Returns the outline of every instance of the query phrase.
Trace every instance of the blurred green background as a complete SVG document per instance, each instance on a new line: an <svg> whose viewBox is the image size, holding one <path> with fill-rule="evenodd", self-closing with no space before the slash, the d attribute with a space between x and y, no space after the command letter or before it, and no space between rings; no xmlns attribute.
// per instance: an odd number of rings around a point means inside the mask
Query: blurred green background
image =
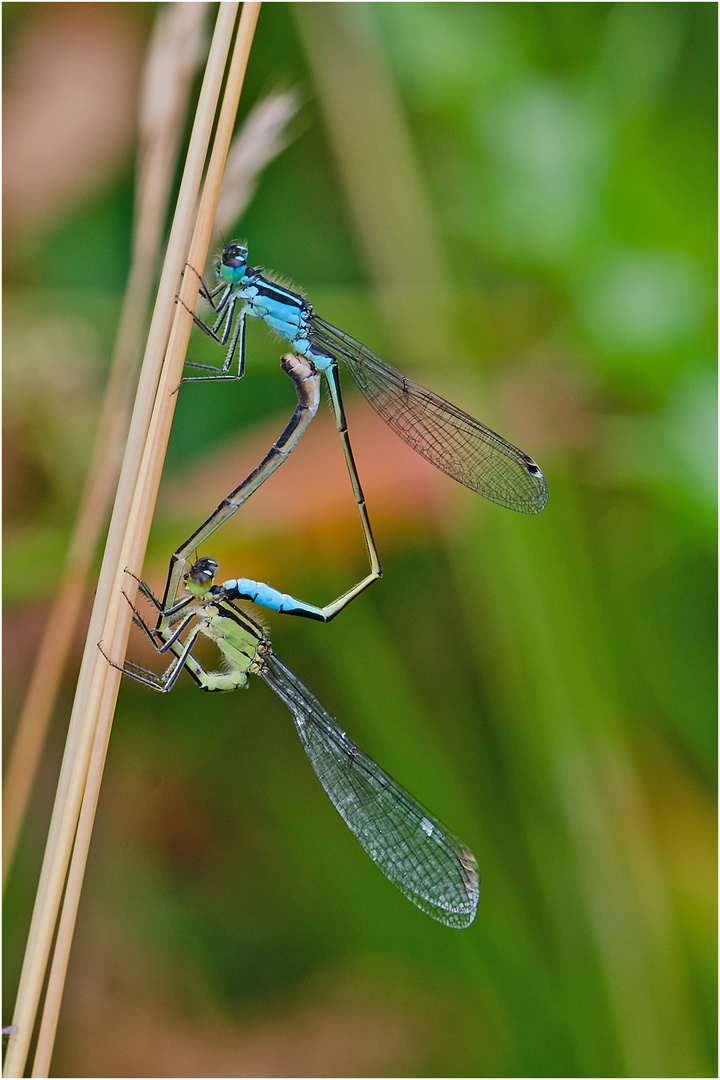
<svg viewBox="0 0 720 1080"><path fill-rule="evenodd" d="M306 762L287 712L258 679L242 694L202 695L188 677L167 698L128 682L121 690L60 1021L54 1076L714 1076L716 1072L716 346L716 6L708 3L452 3L272 4L262 7L241 113L275 86L296 90L302 102L287 150L269 167L237 233L249 242L251 259L302 285L318 312L505 435L538 460L550 483L550 505L539 518L516 516L469 493L414 457L346 383L349 424L386 577L329 626L265 615L276 651L371 755L462 836L479 859L483 891L472 929L450 932L418 912L379 875L335 814ZM4 11L5 740L11 739L43 620L59 574L89 453L130 255L137 81L156 10L153 4L5 4ZM329 411L324 408L292 458L210 544L225 577L254 576L316 603L327 603L366 573L362 540ZM261 325L249 329L247 376L241 384L183 387L144 576L160 589L170 552L258 462L290 415L294 395L276 366L282 348ZM8 1018L15 995L73 691L69 672L5 900L4 991ZM129 655L151 663L137 634Z"/></svg>

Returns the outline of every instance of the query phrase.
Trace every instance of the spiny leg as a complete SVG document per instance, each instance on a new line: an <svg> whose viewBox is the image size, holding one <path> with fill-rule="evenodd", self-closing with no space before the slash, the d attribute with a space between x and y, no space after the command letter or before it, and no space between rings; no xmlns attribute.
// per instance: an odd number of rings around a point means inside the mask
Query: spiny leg
<svg viewBox="0 0 720 1080"><path fill-rule="evenodd" d="M151 602L157 611L164 615L166 624L161 634L157 629L150 628L127 593L123 589L123 596L131 607L133 614L133 621L146 635L150 640L153 646L159 653L164 654L169 650L176 651L174 647L187 627L197 618L200 607L193 596L186 596L172 609L163 613L160 603L146 584L130 571L126 570L129 575L139 582L139 590L145 598ZM177 628L172 630L173 625Z"/></svg>
<svg viewBox="0 0 720 1080"><path fill-rule="evenodd" d="M230 378L234 380L243 377L245 368L245 309L243 305L236 318L235 313L238 304L243 302L236 292L231 297L232 287L229 286L225 294L215 310L219 312L218 318L213 326L209 326L178 297L179 301L192 316L194 323L212 340L224 347L230 338L230 344L221 370L215 366L187 360L185 365L215 372L212 376L185 377L180 381L213 381ZM228 374L236 351L238 351L238 374L234 376ZM221 334L217 332L224 326Z"/></svg>
<svg viewBox="0 0 720 1080"><path fill-rule="evenodd" d="M128 596L123 592L133 611L133 620L145 633L158 653L164 655L169 651L174 654L174 658L164 672L160 675L127 659L120 666L110 658L99 643L98 648L111 666L159 692L169 692L175 684L182 670L186 670L201 688L209 691L233 689L238 685L238 681L221 673L211 674L191 655L196 639L212 621L213 617L199 597L194 595L186 596L175 608L167 626L161 631L149 627ZM128 570L127 572L138 581L141 593L160 611L161 605L147 585ZM180 640L182 633L194 622L195 624L184 641ZM174 630L172 625L179 621L180 625Z"/></svg>
<svg viewBox="0 0 720 1080"><path fill-rule="evenodd" d="M221 312L226 303L228 298L234 287L233 283L222 280L212 289L208 286L200 273L190 264L186 262L185 269L189 270L198 278L199 284L199 295L210 304L213 310L217 313ZM219 302L215 304L214 299L221 291L223 294Z"/></svg>
<svg viewBox="0 0 720 1080"><path fill-rule="evenodd" d="M99 650L113 668L150 687L161 692L169 692L174 686L181 672L186 666L195 679L199 681L198 671L204 671L191 655L191 650L195 640L200 632L200 626L196 625L190 633L184 643L175 642L171 649L175 655L167 669L160 675L127 660L121 665L112 660L103 649L101 642L98 646ZM154 637L150 634L151 639L158 652L163 652Z"/></svg>

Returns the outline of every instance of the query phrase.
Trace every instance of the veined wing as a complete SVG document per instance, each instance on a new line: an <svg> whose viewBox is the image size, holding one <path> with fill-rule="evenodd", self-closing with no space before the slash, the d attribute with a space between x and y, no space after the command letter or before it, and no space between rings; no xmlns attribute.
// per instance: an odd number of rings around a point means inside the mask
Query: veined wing
<svg viewBox="0 0 720 1080"><path fill-rule="evenodd" d="M353 742L319 701L267 647L258 658L258 672L292 712L297 730L311 764L328 796L357 840L390 881L410 900L431 917L451 927L462 928L469 926L476 914L480 887L477 865L473 855L440 821L426 810Z"/></svg>
<svg viewBox="0 0 720 1080"><path fill-rule="evenodd" d="M515 511L532 514L541 513L548 501L547 482L533 459L489 428L431 391L410 379L376 355L360 342L312 313L313 339L349 368L365 397L383 419L417 452L454 479L488 499Z"/></svg>

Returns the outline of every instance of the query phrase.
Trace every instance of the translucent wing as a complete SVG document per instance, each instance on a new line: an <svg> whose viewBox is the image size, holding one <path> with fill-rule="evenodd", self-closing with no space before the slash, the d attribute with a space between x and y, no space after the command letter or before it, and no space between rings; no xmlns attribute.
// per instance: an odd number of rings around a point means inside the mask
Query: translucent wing
<svg viewBox="0 0 720 1080"><path fill-rule="evenodd" d="M390 881L410 900L431 917L451 927L462 928L469 926L476 914L480 887L477 865L473 855L440 821L426 810L357 746L318 700L269 649L264 649L258 672L292 712L297 730L311 764L328 796L357 840Z"/></svg>
<svg viewBox="0 0 720 1080"><path fill-rule="evenodd" d="M424 387L410 379L374 354L361 343L312 313L313 339L349 368L365 397L390 427L423 457L457 481L488 499L515 511L532 514L541 513L548 501L547 482L533 459L486 426Z"/></svg>

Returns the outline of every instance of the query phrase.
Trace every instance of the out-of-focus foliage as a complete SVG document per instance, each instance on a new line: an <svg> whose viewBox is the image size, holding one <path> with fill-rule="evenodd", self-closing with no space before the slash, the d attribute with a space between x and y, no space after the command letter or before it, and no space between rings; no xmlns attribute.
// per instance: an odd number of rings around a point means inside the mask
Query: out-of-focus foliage
<svg viewBox="0 0 720 1080"><path fill-rule="evenodd" d="M232 695L202 695L188 679L166 698L129 683L121 692L53 1065L56 1075L715 1076L715 522L716 6L708 4L276 4L262 8L242 108L279 83L299 88L304 104L287 151L268 169L238 233L249 241L251 259L301 283L318 311L507 436L540 461L551 489L543 516L523 519L479 500L418 461L348 392L348 419L386 577L329 626L267 617L276 650L369 752L454 828L477 854L484 881L477 921L466 933L437 927L389 886L355 845L315 782L282 705L259 683ZM6 720L11 735L44 613L60 569L90 444L128 261L132 213L134 82L155 11L153 5L5 5L5 454ZM361 538L330 415L319 416L291 460L212 541L224 578L246 574L323 604L365 574ZM184 387L145 574L159 588L170 552L256 464L289 417L293 397L277 369L278 342L258 326L249 328L247 376L241 384ZM69 678L5 903L5 1003L13 1002L72 692ZM193 355L213 358L212 344L192 338ZM131 655L154 664L137 637Z"/></svg>

